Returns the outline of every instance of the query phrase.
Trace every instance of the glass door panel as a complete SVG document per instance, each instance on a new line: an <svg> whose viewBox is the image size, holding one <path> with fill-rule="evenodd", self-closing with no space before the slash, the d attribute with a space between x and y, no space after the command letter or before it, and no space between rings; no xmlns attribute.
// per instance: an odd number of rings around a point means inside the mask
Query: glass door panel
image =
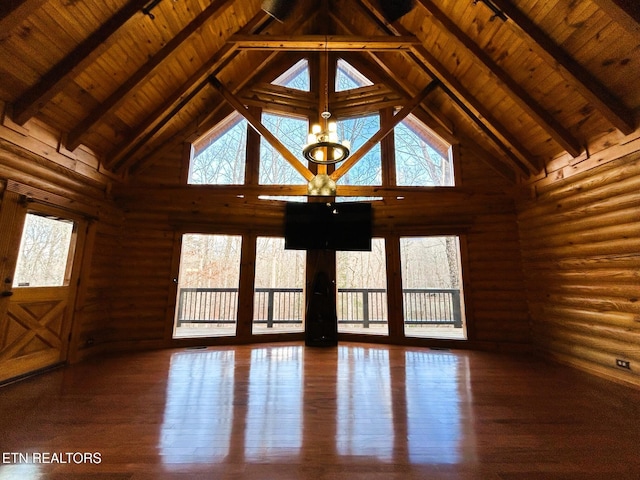
<svg viewBox="0 0 640 480"><path fill-rule="evenodd" d="M300 332L304 331L303 322L303 313L304 309L303 292L305 273L306 252L299 250L284 250L284 238L258 237L256 246L253 334L283 333Z"/></svg>
<svg viewBox="0 0 640 480"><path fill-rule="evenodd" d="M220 336L231 336L236 334L242 236L200 234L184 234L182 240L182 245L178 286L178 295L173 338Z"/></svg>
<svg viewBox="0 0 640 480"><path fill-rule="evenodd" d="M441 236L439 237L406 237L400 239L401 266L402 274L404 322L404 332L407 337L466 339L461 274L460 249L458 236Z"/></svg>
<svg viewBox="0 0 640 480"><path fill-rule="evenodd" d="M336 253L337 282L338 292L337 304L338 326L339 333L356 333L382 335L388 335L388 322L385 241L380 238L373 238L371 251L340 251Z"/></svg>

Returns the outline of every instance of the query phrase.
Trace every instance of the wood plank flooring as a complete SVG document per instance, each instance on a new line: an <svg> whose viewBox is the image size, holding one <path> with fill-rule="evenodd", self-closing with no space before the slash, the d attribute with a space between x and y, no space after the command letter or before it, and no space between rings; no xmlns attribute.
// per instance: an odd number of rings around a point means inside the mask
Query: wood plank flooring
<svg viewBox="0 0 640 480"><path fill-rule="evenodd" d="M352 343L342 343L336 348L310 348L298 343L289 343L144 352L98 359L67 367L0 388L0 480L17 479L287 479L433 479L532 480L545 479L640 479L640 392L530 357Z"/></svg>

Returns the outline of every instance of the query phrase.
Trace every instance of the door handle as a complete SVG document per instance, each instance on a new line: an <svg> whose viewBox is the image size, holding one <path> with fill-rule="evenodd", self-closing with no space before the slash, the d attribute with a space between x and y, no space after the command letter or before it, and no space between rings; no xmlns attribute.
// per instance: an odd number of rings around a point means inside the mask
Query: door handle
<svg viewBox="0 0 640 480"><path fill-rule="evenodd" d="M13 295L13 291L4 291L0 293L0 296L5 297L9 297Z"/></svg>

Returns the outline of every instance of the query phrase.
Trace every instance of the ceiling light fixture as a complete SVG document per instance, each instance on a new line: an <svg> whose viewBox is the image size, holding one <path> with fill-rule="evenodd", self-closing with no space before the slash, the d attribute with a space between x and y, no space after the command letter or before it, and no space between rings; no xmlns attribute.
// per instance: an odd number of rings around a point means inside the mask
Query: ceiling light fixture
<svg viewBox="0 0 640 480"><path fill-rule="evenodd" d="M325 40L326 75L325 86L325 110L320 115L323 120L324 125L316 124L312 125L311 130L307 138L307 143L303 148L303 155L308 161L319 164L334 164L345 160L350 155L350 143L348 140L338 141L337 124L335 121L328 121L331 116L328 104L329 100L328 71L329 66L328 41Z"/></svg>
<svg viewBox="0 0 640 480"><path fill-rule="evenodd" d="M337 125L336 121L328 121L331 115L329 111L325 111L320 115L324 120L324 128L319 124L314 124L308 136L307 143L303 149L303 153L306 159L314 163L323 164L332 164L340 162L346 159L350 153L350 142L346 140L338 142Z"/></svg>

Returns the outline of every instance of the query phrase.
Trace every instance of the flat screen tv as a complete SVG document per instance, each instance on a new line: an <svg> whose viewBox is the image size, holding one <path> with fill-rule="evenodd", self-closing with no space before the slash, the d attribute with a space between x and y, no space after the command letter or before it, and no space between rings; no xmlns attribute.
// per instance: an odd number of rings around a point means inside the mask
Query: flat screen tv
<svg viewBox="0 0 640 480"><path fill-rule="evenodd" d="M285 213L285 249L308 250L319 249L349 251L370 251L372 234L372 208L370 203L340 202L311 202L307 203L295 202L287 202Z"/></svg>

